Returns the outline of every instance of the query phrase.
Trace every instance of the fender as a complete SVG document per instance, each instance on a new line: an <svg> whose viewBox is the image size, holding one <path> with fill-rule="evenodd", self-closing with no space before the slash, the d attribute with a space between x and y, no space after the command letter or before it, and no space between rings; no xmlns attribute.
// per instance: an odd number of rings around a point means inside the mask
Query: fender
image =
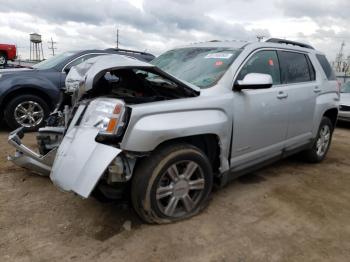
<svg viewBox="0 0 350 262"><path fill-rule="evenodd" d="M313 122L314 124L312 133L312 137L314 138L318 135L317 134L321 120L321 119L327 110L331 109L335 109L334 108L338 109L339 105L339 95L335 92L328 92L318 96L316 99L316 108L314 114L314 118Z"/></svg>
<svg viewBox="0 0 350 262"><path fill-rule="evenodd" d="M222 172L229 169L228 157L230 149L230 143L232 131L232 112L224 110L231 108L232 101L230 96L223 95L214 99L204 97L188 98L163 102L130 106L132 110L130 121L119 148L127 151L142 152L151 152L162 143L174 139L179 139L190 136L212 134L217 136L219 140L220 154L220 169Z"/></svg>
<svg viewBox="0 0 350 262"><path fill-rule="evenodd" d="M157 146L163 142L176 138L204 134L215 134L220 137L222 143L228 143L226 132L228 120L227 116L222 110L206 109L196 110L177 112L168 112L142 116L135 122L124 139L121 147L126 150L142 152L148 152L154 150Z"/></svg>
<svg viewBox="0 0 350 262"><path fill-rule="evenodd" d="M19 75L8 74L4 74L2 78L0 78L0 87L1 85L0 94L0 104L2 104L5 98L12 93L21 90L25 91L25 89L36 90L44 94L51 99L50 104L54 105L58 102L60 93L59 87L59 78L60 77L56 76L57 72L51 73L53 74L52 79L54 81L51 81L46 78L42 77L31 70L27 70L29 71L15 73Z"/></svg>

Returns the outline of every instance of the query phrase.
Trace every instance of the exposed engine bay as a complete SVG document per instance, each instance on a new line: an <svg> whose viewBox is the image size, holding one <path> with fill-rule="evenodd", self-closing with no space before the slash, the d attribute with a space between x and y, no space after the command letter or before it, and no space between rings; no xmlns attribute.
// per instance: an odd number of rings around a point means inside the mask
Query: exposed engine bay
<svg viewBox="0 0 350 262"><path fill-rule="evenodd" d="M184 88L182 83L168 75L166 77L159 74L155 68L138 68L131 67L112 70L105 70L96 75L93 82L92 88L85 92L81 92L81 88L77 88L73 90L66 90L62 95L61 100L53 112L46 121L48 127L63 126L67 127L69 122L74 114L74 110L78 107L80 103L100 97L115 98L123 100L128 105L176 99L195 96L194 92Z"/></svg>
<svg viewBox="0 0 350 262"><path fill-rule="evenodd" d="M106 72L94 81L93 88L86 93L81 99L88 98L89 99L104 96L122 99L128 104L132 104L152 102L179 98L188 97L188 93L178 87L179 84L173 81L159 75L154 72L134 68L120 69Z"/></svg>

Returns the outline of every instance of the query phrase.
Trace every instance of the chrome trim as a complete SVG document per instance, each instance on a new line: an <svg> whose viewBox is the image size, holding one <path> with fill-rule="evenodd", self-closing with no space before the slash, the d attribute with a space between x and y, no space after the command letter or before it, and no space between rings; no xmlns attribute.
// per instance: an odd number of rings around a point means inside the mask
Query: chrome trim
<svg viewBox="0 0 350 262"><path fill-rule="evenodd" d="M63 73L67 73L63 70L65 70L65 68L77 60L85 56L90 55L107 55L110 53L86 53L88 54L84 54L74 59L66 64L63 68L61 72ZM93 58L92 56L91 58Z"/></svg>
<svg viewBox="0 0 350 262"><path fill-rule="evenodd" d="M52 165L55 158L56 153L57 149L55 148L45 155L41 155L35 152L26 146L21 142L20 134L24 128L21 127L10 133L8 139L8 143L16 148L16 152L14 156L8 156L8 160L13 162L17 165L29 169L34 172L44 176L48 176L50 174Z"/></svg>

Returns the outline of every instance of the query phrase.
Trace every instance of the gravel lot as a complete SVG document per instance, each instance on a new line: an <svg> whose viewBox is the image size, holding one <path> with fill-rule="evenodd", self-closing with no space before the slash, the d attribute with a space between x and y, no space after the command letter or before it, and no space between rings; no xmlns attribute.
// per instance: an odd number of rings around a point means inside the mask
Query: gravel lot
<svg viewBox="0 0 350 262"><path fill-rule="evenodd" d="M343 125L336 130L331 149L327 158L322 164L312 165L292 159L285 160L235 181L223 189L214 193L209 207L201 214L189 220L170 225L154 226L142 224L132 210L124 203L114 203L102 204L93 199L84 200L69 193L63 193L53 186L48 178L37 176L14 166L6 160L6 156L14 150L7 145L7 130L0 130L0 261L172 261L338 261L350 261L350 125ZM34 134L25 136L25 142L34 146Z"/></svg>

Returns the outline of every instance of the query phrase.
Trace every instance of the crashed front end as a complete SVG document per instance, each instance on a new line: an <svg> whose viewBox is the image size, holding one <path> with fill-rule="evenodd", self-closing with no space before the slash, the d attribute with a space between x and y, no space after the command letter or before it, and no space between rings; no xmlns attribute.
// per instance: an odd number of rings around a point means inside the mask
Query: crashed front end
<svg viewBox="0 0 350 262"><path fill-rule="evenodd" d="M123 152L120 146L130 118L133 104L154 102L180 98L197 96L199 92L180 80L169 75L152 65L127 57L116 55L108 55L90 59L71 69L66 79L66 89L65 94L71 101L70 105L59 105L46 122L55 124L40 129L37 136L39 153L28 148L20 141L24 134L20 128L9 134L9 143L16 148L16 152L13 156L9 156L9 160L15 164L38 174L49 176L55 185L66 191L72 191L83 197L87 198L95 188L99 190L108 198L119 198L123 194L125 182L130 181L137 158L141 156L134 152Z"/></svg>
<svg viewBox="0 0 350 262"><path fill-rule="evenodd" d="M127 111L124 102L120 100L111 98L98 98L91 101L86 101L78 106L69 126L66 130L62 129L51 130L52 134L61 135L61 139L55 147L45 155L38 154L24 145L21 141L23 134L22 130L18 129L11 133L9 137L9 143L16 148L16 152L14 156L10 156L9 160L20 166L42 175L49 175L54 184L66 191L72 191L83 197L89 197L96 184L100 179L102 174L106 174L106 180L110 183L127 181L130 176L130 172L125 171L125 160L130 168L135 162L117 156L123 151L116 147L124 130ZM49 130L45 129L39 131L39 137L43 136L41 133L45 132L47 135ZM110 145L103 144L105 141L115 141Z"/></svg>

